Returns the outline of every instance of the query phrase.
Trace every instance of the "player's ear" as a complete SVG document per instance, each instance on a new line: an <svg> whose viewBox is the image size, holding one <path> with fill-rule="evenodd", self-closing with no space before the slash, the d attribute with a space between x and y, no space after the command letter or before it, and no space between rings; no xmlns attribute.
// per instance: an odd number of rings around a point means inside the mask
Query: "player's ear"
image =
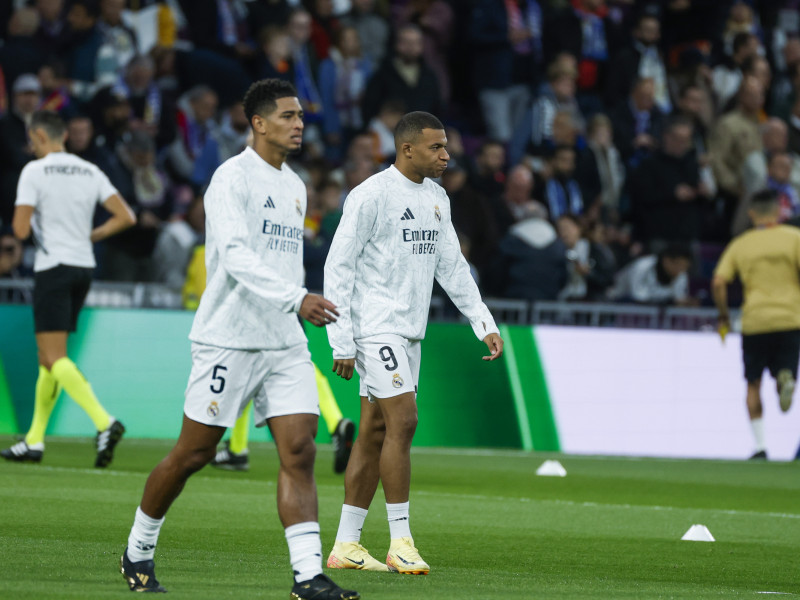
<svg viewBox="0 0 800 600"><path fill-rule="evenodd" d="M403 142L401 149L403 154L406 158L411 159L412 157L412 144L409 142Z"/></svg>
<svg viewBox="0 0 800 600"><path fill-rule="evenodd" d="M267 126L266 121L262 116L258 114L254 114L251 120L251 125L254 132L261 134L265 134Z"/></svg>

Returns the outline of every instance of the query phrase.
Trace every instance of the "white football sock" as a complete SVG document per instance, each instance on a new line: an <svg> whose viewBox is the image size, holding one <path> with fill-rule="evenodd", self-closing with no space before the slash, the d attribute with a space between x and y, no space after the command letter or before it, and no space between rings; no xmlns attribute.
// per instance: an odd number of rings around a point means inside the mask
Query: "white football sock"
<svg viewBox="0 0 800 600"><path fill-rule="evenodd" d="M353 506L344 504L342 510L339 527L336 537L336 542L359 542L363 525L369 510Z"/></svg>
<svg viewBox="0 0 800 600"><path fill-rule="evenodd" d="M757 452L764 451L766 450L763 417L750 419L751 428L755 439Z"/></svg>
<svg viewBox="0 0 800 600"><path fill-rule="evenodd" d="M153 559L155 548L161 527L166 517L155 519L145 514L140 507L137 507L134 523L129 536L127 552L129 560L133 562L137 562Z"/></svg>
<svg viewBox="0 0 800 600"><path fill-rule="evenodd" d="M409 518L409 502L404 503L386 504L387 514L390 530L390 539L396 539L406 537L411 537Z"/></svg>
<svg viewBox="0 0 800 600"><path fill-rule="evenodd" d="M285 529L285 534L289 549L291 562L296 582L307 581L322 573L322 549L320 535L320 530L318 522L305 522L290 526Z"/></svg>

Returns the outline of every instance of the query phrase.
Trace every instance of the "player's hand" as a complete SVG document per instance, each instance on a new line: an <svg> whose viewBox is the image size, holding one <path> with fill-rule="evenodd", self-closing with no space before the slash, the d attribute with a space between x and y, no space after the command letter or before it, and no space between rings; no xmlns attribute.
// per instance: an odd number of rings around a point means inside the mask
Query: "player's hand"
<svg viewBox="0 0 800 600"><path fill-rule="evenodd" d="M341 377L347 380L351 379L353 374L355 362L354 357L349 359L334 359L333 367L332 371Z"/></svg>
<svg viewBox="0 0 800 600"><path fill-rule="evenodd" d="M730 330L730 321L728 315L724 316L720 315L718 318L717 327L717 331L723 343L725 342L726 337Z"/></svg>
<svg viewBox="0 0 800 600"><path fill-rule="evenodd" d="M302 318L308 321L318 327L322 327L337 320L338 313L334 304L318 294L307 294L303 300L300 307L299 314Z"/></svg>
<svg viewBox="0 0 800 600"><path fill-rule="evenodd" d="M490 351L490 356L481 357L486 361L492 361L498 359L503 353L503 347L504 343L499 334L493 333L488 335L483 339Z"/></svg>

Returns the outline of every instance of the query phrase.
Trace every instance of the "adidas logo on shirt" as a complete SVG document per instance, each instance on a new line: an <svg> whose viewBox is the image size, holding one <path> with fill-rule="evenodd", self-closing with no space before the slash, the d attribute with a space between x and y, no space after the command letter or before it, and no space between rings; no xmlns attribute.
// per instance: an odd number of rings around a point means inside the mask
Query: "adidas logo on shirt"
<svg viewBox="0 0 800 600"><path fill-rule="evenodd" d="M408 207L401 218L401 220L414 220L415 218L413 214Z"/></svg>
<svg viewBox="0 0 800 600"><path fill-rule="evenodd" d="M267 208L275 208L275 206L274 202L271 197L272 196L268 196L267 200L265 202L264 207Z"/></svg>

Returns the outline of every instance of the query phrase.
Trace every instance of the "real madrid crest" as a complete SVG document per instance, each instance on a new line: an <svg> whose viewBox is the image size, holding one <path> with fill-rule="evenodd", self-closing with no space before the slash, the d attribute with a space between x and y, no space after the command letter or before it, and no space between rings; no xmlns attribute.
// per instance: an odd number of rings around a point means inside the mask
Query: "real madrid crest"
<svg viewBox="0 0 800 600"><path fill-rule="evenodd" d="M303 216L301 204L299 199L295 198L296 208L298 215L302 217Z"/></svg>
<svg viewBox="0 0 800 600"><path fill-rule="evenodd" d="M208 406L207 411L208 416L214 418L212 417L216 417L219 413L219 407L217 402L216 401L212 401Z"/></svg>
<svg viewBox="0 0 800 600"><path fill-rule="evenodd" d="M438 223L439 222L441 221L441 214L438 205L435 205L434 210L435 208L435 217Z"/></svg>
<svg viewBox="0 0 800 600"><path fill-rule="evenodd" d="M402 387L403 383L404 383L402 378L401 377L398 373L395 373L392 378L392 383L393 387L398 388Z"/></svg>

